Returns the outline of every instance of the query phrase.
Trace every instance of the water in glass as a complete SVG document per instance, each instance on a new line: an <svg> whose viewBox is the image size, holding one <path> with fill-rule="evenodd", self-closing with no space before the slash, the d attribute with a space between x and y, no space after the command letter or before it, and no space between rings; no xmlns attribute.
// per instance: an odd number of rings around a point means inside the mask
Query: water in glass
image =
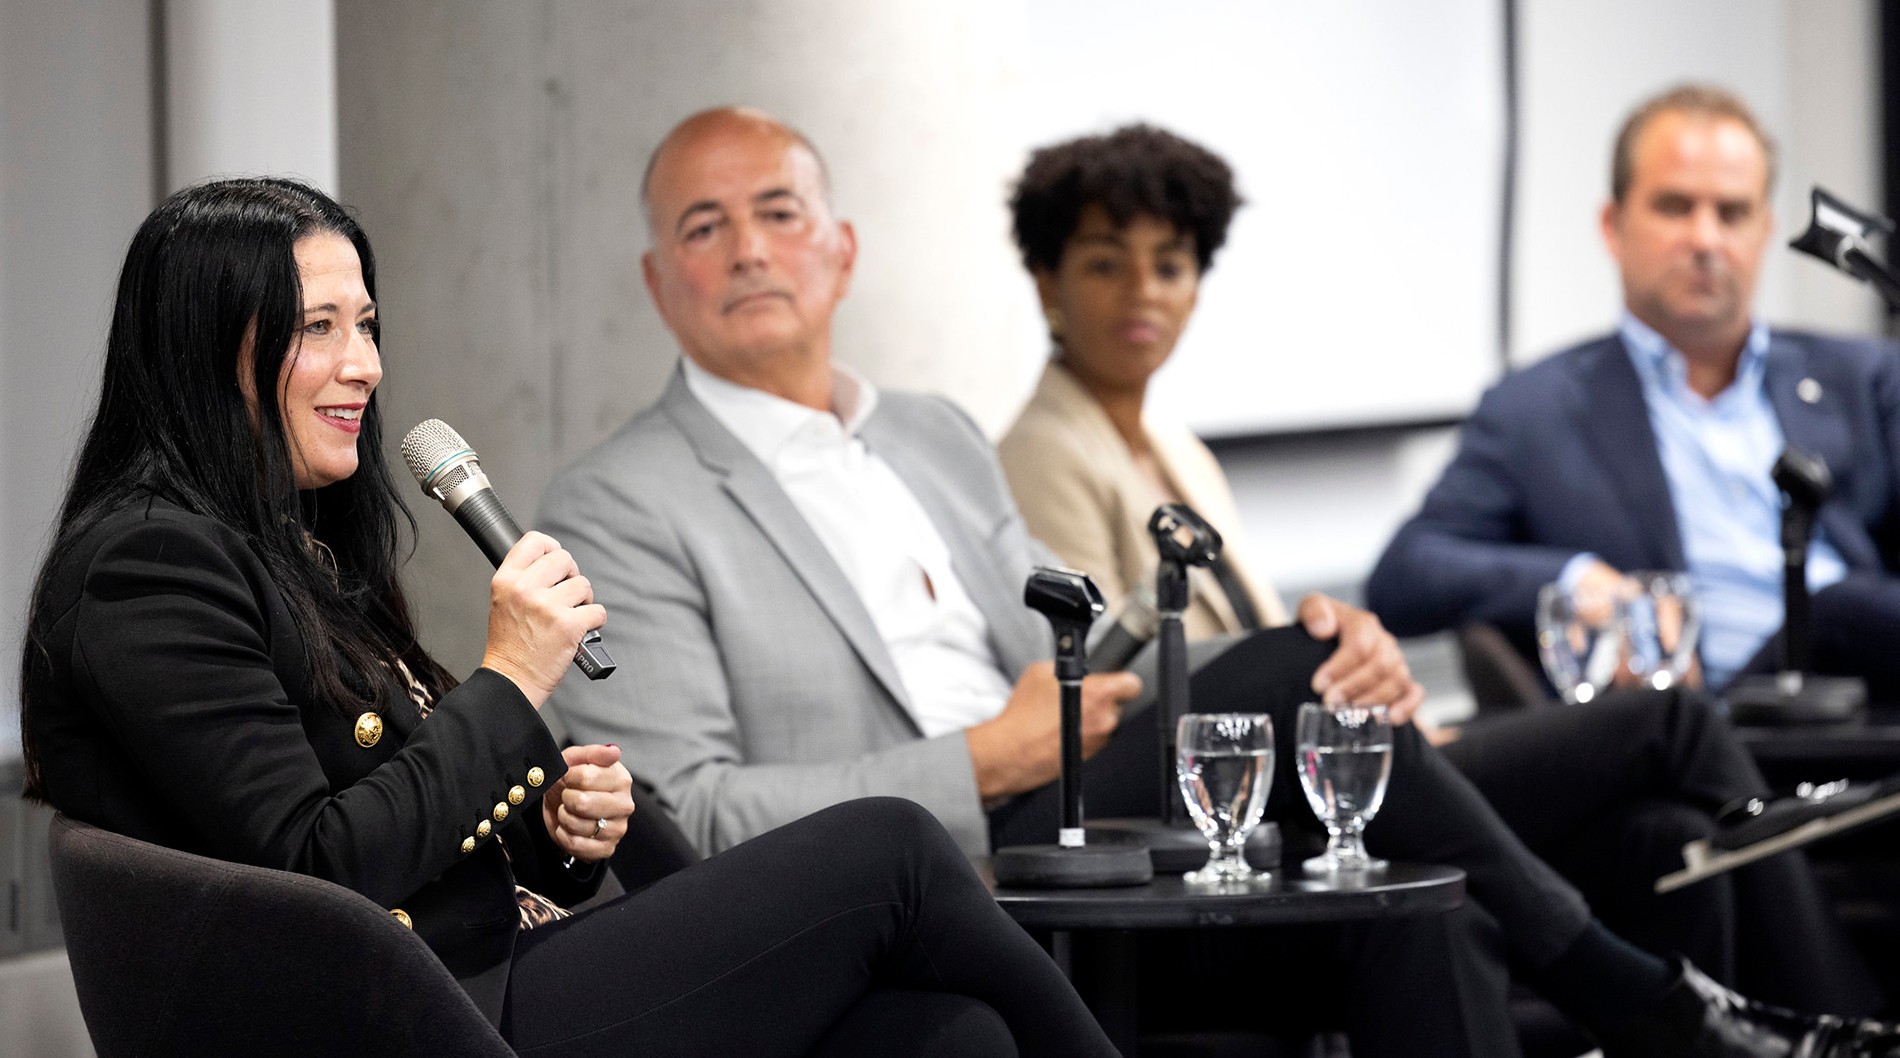
<svg viewBox="0 0 1900 1058"><path fill-rule="evenodd" d="M1206 866L1185 876L1190 883L1224 882L1245 879L1254 873L1242 854L1247 836L1264 814L1273 769L1271 720L1265 714L1188 714L1181 717L1177 727L1177 779L1191 818L1209 841L1211 855Z"/></svg>
<svg viewBox="0 0 1900 1058"><path fill-rule="evenodd" d="M1381 806L1389 780L1392 755L1391 727L1384 706L1327 706L1309 702L1300 708L1296 746L1300 783L1315 814L1329 831L1327 852L1306 862L1308 871L1328 872L1375 869L1387 865L1365 852L1362 832Z"/></svg>

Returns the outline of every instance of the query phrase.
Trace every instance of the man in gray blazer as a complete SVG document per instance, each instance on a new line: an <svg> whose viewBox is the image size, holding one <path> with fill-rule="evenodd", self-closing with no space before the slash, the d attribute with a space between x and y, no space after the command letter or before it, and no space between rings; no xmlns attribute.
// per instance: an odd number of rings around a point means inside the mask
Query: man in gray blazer
<svg viewBox="0 0 1900 1058"><path fill-rule="evenodd" d="M876 390L830 361L831 315L848 287L857 244L850 224L832 218L822 162L805 138L759 112L725 109L689 117L656 150L641 188L654 248L642 259L649 292L686 355L662 399L562 474L550 488L539 523L573 553L615 618L619 678L592 684L568 680L549 704L577 739L622 744L630 767L659 789L696 845L711 853L836 801L869 794L907 795L931 809L972 853L987 852L994 815L1057 777L1056 692L1046 661L1050 631L1017 601L1029 568L1050 558L1025 532L987 441L967 418L942 399ZM1502 948L1557 1002L1599 1033L1610 1055L1757 1053L1721 1044L1745 1030L1807 1039L1829 1027L1794 1021L1764 1030L1758 1011L1685 966L1671 966L1622 942L1593 920L1577 893L1520 845L1481 797L1406 725L1399 727L1389 806L1374 825L1385 854L1463 866L1482 910L1468 909L1427 926L1375 922L1359 940L1353 973L1387 977L1391 987L1356 980L1355 1053L1515 1053L1515 1041L1498 999ZM1402 724L1420 697L1389 635L1365 612L1331 602L1305 631L1339 641L1312 680L1328 699L1391 700ZM1134 676L1103 673L1085 683L1085 749L1113 754L1120 709L1140 688ZM1305 810L1285 796L1275 814Z"/></svg>

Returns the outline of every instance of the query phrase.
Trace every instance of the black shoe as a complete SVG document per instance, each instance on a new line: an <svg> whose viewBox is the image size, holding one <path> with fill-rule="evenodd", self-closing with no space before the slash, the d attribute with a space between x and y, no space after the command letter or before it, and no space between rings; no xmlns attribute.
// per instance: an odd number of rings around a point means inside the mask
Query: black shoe
<svg viewBox="0 0 1900 1058"><path fill-rule="evenodd" d="M1611 1031L1598 1032L1606 1058L1900 1058L1900 1035L1892 1026L1825 1015L1805 1015L1749 1000L1715 982L1685 960L1679 960L1679 977L1654 1010Z"/></svg>

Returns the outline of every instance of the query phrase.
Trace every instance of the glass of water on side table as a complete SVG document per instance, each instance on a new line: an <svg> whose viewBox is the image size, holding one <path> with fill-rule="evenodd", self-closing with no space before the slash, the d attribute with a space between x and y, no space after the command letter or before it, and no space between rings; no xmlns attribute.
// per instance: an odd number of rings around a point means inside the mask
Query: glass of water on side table
<svg viewBox="0 0 1900 1058"><path fill-rule="evenodd" d="M1186 882L1200 884L1244 881L1256 874L1242 855L1247 836L1263 815L1272 778L1274 742L1271 721L1267 715L1235 713L1181 715L1177 725L1176 777L1191 818L1209 841L1210 856L1206 866L1183 876Z"/></svg>
<svg viewBox="0 0 1900 1058"><path fill-rule="evenodd" d="M1296 752L1300 782L1314 813L1329 831L1327 851L1302 864L1308 873L1364 872L1385 867L1387 862L1370 856L1364 846L1363 831L1381 806L1390 776L1393 742L1387 708L1382 705L1327 705L1306 703L1298 710Z"/></svg>

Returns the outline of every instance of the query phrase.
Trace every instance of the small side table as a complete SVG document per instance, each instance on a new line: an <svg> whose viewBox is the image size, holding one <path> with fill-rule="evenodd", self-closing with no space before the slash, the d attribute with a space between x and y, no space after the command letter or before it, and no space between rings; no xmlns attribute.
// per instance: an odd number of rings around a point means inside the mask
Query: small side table
<svg viewBox="0 0 1900 1058"><path fill-rule="evenodd" d="M1004 911L1025 928L1051 931L1069 944L1071 979L1111 1039L1127 1058L1135 1058L1139 1048L1135 930L1231 928L1354 921L1383 917L1445 913L1462 905L1465 897L1465 872L1452 867L1398 863L1366 876L1306 877L1297 865L1273 872L1267 882L1250 884L1244 892L1210 891L1184 883L1180 875L1162 875L1147 885L1123 888L1043 890L997 888L985 862L977 867Z"/></svg>

